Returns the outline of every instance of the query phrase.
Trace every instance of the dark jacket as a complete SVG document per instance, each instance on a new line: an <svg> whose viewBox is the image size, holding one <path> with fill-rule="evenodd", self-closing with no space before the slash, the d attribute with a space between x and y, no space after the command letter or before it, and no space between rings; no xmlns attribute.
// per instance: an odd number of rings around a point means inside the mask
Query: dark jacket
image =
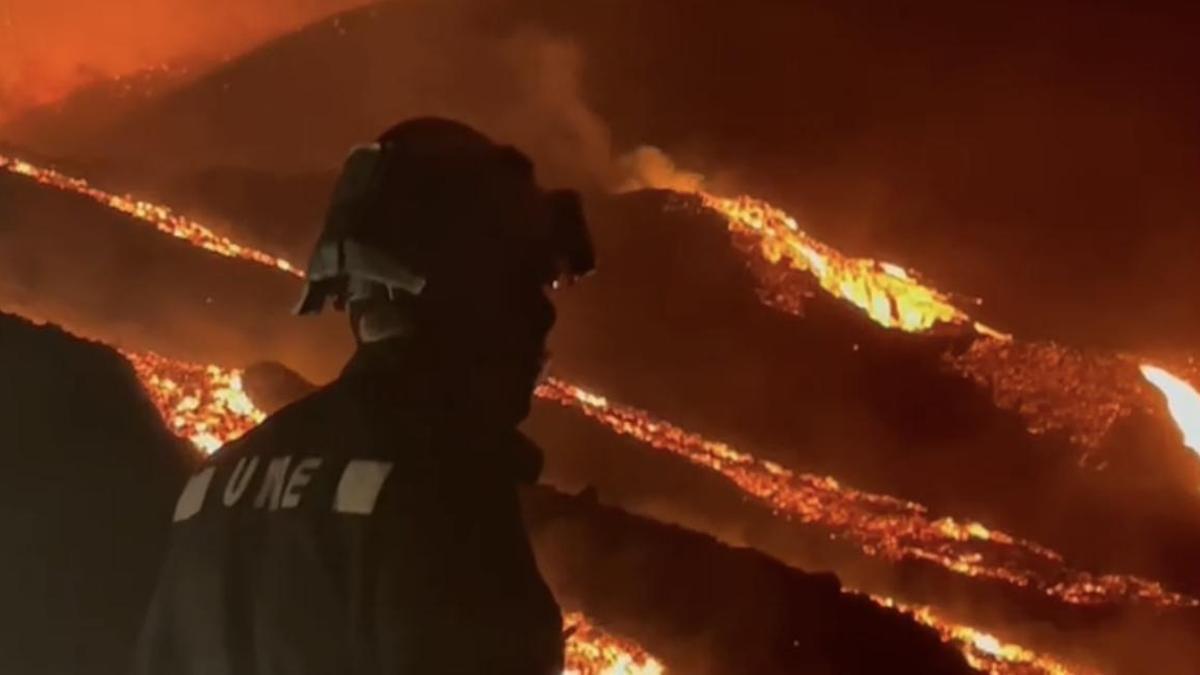
<svg viewBox="0 0 1200 675"><path fill-rule="evenodd" d="M380 674L545 675L562 672L561 614L537 570L518 508L516 484L537 475L537 451L510 426L481 423L430 393L431 379L350 367L338 381L277 413L255 430L219 451L187 484L175 509L172 545L140 641L135 672L139 675L289 675Z"/></svg>

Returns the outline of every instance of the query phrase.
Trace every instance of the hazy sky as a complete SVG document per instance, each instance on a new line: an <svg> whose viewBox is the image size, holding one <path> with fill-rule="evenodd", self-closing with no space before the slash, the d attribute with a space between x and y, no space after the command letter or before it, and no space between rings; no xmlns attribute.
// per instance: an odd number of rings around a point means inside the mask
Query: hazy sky
<svg viewBox="0 0 1200 675"><path fill-rule="evenodd" d="M165 62L203 60L235 55L268 37L340 9L364 3L360 0L0 0L0 121L25 107L58 99L74 87L99 78L119 76Z"/></svg>

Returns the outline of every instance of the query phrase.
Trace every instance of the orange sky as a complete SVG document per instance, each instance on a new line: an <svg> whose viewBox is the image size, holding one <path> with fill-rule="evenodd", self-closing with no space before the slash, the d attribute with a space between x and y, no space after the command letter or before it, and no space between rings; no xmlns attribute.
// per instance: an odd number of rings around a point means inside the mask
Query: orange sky
<svg viewBox="0 0 1200 675"><path fill-rule="evenodd" d="M361 4L365 0L0 0L0 121L29 106L54 101L76 87L99 78L119 76L169 61L204 61L239 53L270 37L338 10Z"/></svg>

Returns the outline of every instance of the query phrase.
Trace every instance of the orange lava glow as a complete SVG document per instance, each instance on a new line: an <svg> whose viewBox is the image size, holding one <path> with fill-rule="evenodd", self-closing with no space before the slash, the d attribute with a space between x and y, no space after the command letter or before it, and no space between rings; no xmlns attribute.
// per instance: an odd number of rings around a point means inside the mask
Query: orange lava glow
<svg viewBox="0 0 1200 675"><path fill-rule="evenodd" d="M190 364L171 360L152 353L138 354L123 351L170 429L178 435L190 441L201 451L211 454L227 442L237 438L263 421L266 415L255 406L243 390L240 371L209 365Z"/></svg>
<svg viewBox="0 0 1200 675"><path fill-rule="evenodd" d="M876 603L903 613L937 632L943 641L957 646L970 666L980 672L992 675L1032 675L1036 673L1047 675L1087 675L1094 672L1074 665L1070 666L1051 658L1036 653L1017 644L1006 642L991 634L942 619L931 607L908 605L882 596L868 596Z"/></svg>
<svg viewBox="0 0 1200 675"><path fill-rule="evenodd" d="M566 667L563 675L661 675L666 672L662 664L633 642L607 634L588 621L584 616L578 613L569 613L564 616L564 624L571 633L566 648Z"/></svg>
<svg viewBox="0 0 1200 675"><path fill-rule="evenodd" d="M924 332L940 324L975 327L968 315L953 304L947 295L918 281L911 272L898 265L866 258L849 257L815 239L801 229L795 219L783 211L763 201L749 197L727 198L699 192L702 204L724 216L732 232L751 236L756 241L758 252L770 263L784 262L792 268L811 274L826 292L859 308L879 325L908 332Z"/></svg>
<svg viewBox="0 0 1200 675"><path fill-rule="evenodd" d="M1139 368L1145 379L1156 387L1166 399L1169 412L1182 433L1184 444L1200 454L1200 394L1193 385L1161 368L1143 363Z"/></svg>
<svg viewBox="0 0 1200 675"><path fill-rule="evenodd" d="M895 561L909 559L929 562L963 575L999 581L1033 590L1074 605L1143 604L1158 607L1200 606L1199 600L1165 590L1159 583L1127 575L1095 574L1071 568L1057 552L973 522L946 517L934 519L921 504L847 488L831 477L797 473L776 464L754 458L726 444L701 437L637 409L617 404L576 386L552 378L544 381L537 390L537 396L578 410L620 434L626 435L721 474L744 492L756 498L784 517L828 529L832 536L855 543L865 554Z"/></svg>
<svg viewBox="0 0 1200 675"><path fill-rule="evenodd" d="M41 184L87 197L110 208L153 225L158 231L186 241L205 250L230 258L238 258L269 266L297 276L303 276L302 272L285 260L239 244L194 221L175 213L167 207L136 199L130 196L112 194L91 186L87 181L71 177L49 168L39 167L22 160L0 155L0 169L32 179Z"/></svg>
<svg viewBox="0 0 1200 675"><path fill-rule="evenodd" d="M1066 435L1077 445L1088 450L1098 447L1116 422L1144 407L1147 402L1145 387L1128 361L1116 354L1088 352L1050 342L1021 342L980 337L961 353L946 355L945 360L953 370L991 391L994 402L1000 408L1016 412L1024 418L1029 431L1034 434L1058 432Z"/></svg>

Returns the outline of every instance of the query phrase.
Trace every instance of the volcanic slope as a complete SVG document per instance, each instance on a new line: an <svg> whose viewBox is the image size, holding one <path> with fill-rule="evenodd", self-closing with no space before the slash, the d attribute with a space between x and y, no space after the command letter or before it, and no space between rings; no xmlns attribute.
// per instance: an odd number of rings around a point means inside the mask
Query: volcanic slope
<svg viewBox="0 0 1200 675"><path fill-rule="evenodd" d="M760 3L733 13L719 3L573 2L487 0L436 3L414 0L353 11L268 44L201 76L191 86L154 98L123 120L74 129L85 102L42 112L41 134L7 128L0 136L63 156L126 157L162 172L165 164L272 166L289 172L333 167L349 144L371 137L404 114L437 112L479 122L502 137L533 149L546 166L591 164L606 136L597 118L609 123L618 148L657 143L709 174L736 176L747 190L804 212L830 242L911 263L954 289L984 297L1011 331L1110 347L1192 344L1197 323L1186 294L1197 280L1187 252L1194 249L1195 97L1175 85L1181 64L1191 64L1191 37L1168 12L1130 7L1090 7L1088 13L1060 0L1030 8L1009 2L979 7L945 0L892 12L860 2ZM1113 34L1140 46L1116 58L1110 49ZM1095 294L1082 300L1075 290L1082 279ZM86 109L120 106L87 101Z"/></svg>
<svg viewBox="0 0 1200 675"><path fill-rule="evenodd" d="M729 269L739 270L741 275L745 276L745 271L739 257L730 251L730 247L720 233L720 229L704 229L700 227L696 227L697 223L689 221L688 217L683 217L682 221L685 228L673 234L667 234L673 239L666 243L668 251L673 244L678 251L678 244L682 241L689 241L690 234L683 234L681 238L679 232L689 233L694 232L710 232L714 235L705 240L702 236L700 240L709 241L710 251L697 250L695 256L688 251L684 251L684 257L692 259L703 259L703 261L725 261ZM636 226L632 231L613 231L617 233L624 232L625 237L633 237L636 244L637 237L641 237L648 232L654 232L655 222L662 220L661 211L662 207L661 196L649 195L624 199L615 203L625 203L626 199L632 199L632 203L637 203L638 199L648 199L655 207L646 213L655 214L654 219L647 222L640 222L636 219L632 219ZM626 276L624 282L634 281L631 286L626 287L626 294L632 295L635 301L639 301L643 304L647 297L641 289L648 288L657 288L656 283L661 283L662 265L656 262L653 269L648 270L648 275L653 279L637 279L637 275ZM841 316L841 321L848 322L859 334L865 329L874 329L874 324L865 323L858 313L853 311L847 311L845 306L839 303L828 304L829 316L836 317ZM611 330L615 327L619 327L620 323L611 323L611 313L618 316L628 308L616 303L611 308L620 312L603 312L605 316L600 316L592 326L583 331L584 335L598 333L602 335L604 330ZM655 331L665 331L670 340L661 341L678 352L678 347L671 347L671 343L674 338L671 332L671 327L662 325L661 317L655 317L654 321L643 323L645 330L649 331L652 344L655 338ZM787 319L786 325L794 325L794 321L776 312L767 312L766 316L773 317L771 321L778 321L779 317ZM710 300L705 293L691 293L691 300L693 304L698 299ZM750 299L747 304L758 311L765 311L755 299ZM684 284L689 283L697 288L704 288L703 282L698 283L694 280L688 280L684 274ZM935 507L935 512L954 513L954 509L948 509L933 503ZM615 265L617 273L608 275L608 279L615 279L620 276L620 265ZM780 363L788 363L786 358L791 358L788 353L780 354ZM751 286L746 283L742 283L744 294L749 295ZM671 271L667 279L673 279L683 273L676 274L678 270ZM613 261L619 263L625 257L618 255L612 257ZM810 327L824 323L819 321L804 323ZM845 336L841 336L840 339L833 341L837 344L844 344ZM1007 527L1011 530L1024 533L1025 531L1018 527ZM880 333L887 339L893 339L893 334L887 333ZM598 227L599 232L608 232L609 227ZM664 229L659 225L660 232L671 233L670 229ZM635 357L644 357L648 354L635 352ZM604 378L596 376L595 381L604 382ZM658 387L652 387L649 392L653 394L655 389L662 389ZM853 399L846 401L846 405L853 405ZM734 437L729 434L717 436L727 438ZM729 288L737 288L739 283L734 283ZM569 327L569 323L564 321L564 330ZM648 356L660 356L652 351ZM1073 556L1073 560L1077 562L1088 562L1079 560ZM732 355L742 353L738 351L731 351ZM601 240L601 250L605 246L604 241ZM1104 565L1099 565L1095 568L1105 569ZM630 219L617 219L619 223ZM283 330L277 330L276 333L287 333ZM822 337L821 333L817 333L818 340ZM787 465L793 465L797 462L791 461ZM670 370L666 370L668 375L673 375ZM565 298L570 300L571 296L569 293ZM620 381L612 385L619 387ZM626 400L639 400L635 398L626 398ZM566 351L569 357L570 345ZM929 342L919 342L921 346ZM829 340L829 336L825 335L824 339ZM642 270L643 274L647 274L647 270ZM684 342L685 345L690 345L690 342ZM654 363L646 363L648 367ZM731 276L731 279L736 279L736 276ZM669 353L664 347L664 353ZM670 401L665 401L665 404L670 404ZM989 525L994 525L994 522L989 522ZM685 210L679 212L686 214ZM170 240L163 237L164 241ZM598 280L603 278L598 275ZM630 289L635 289L631 294ZM600 202L601 205L608 202ZM816 299L820 300L820 294ZM635 214L624 214L627 216ZM610 244L614 240L610 239ZM1172 581L1169 576L1168 581ZM677 415L676 419L681 418ZM882 491L890 491L886 489Z"/></svg>
<svg viewBox="0 0 1200 675"><path fill-rule="evenodd" d="M0 261L6 272L0 279L0 303L11 310L61 323L76 331L116 345L131 345L201 362L247 363L268 358L283 358L312 378L326 379L336 373L340 354L347 353L351 343L340 320L319 320L296 325L288 313L300 294L300 280L256 265L244 265L220 256L201 254L188 243L161 234L137 220L100 205L88 197L39 186L22 177L0 171L0 202L5 226L0 232Z"/></svg>
<svg viewBox="0 0 1200 675"><path fill-rule="evenodd" d="M191 448L167 432L128 362L113 350L7 314L0 314L0 453L0 529L8 542L0 559L0 671L36 675L86 672L101 675L125 674L166 542L170 509L196 457Z"/></svg>
<svg viewBox="0 0 1200 675"><path fill-rule="evenodd" d="M552 344L558 373L711 436L732 440L786 466L834 475L857 487L916 500L938 512L965 515L1052 545L1091 568L1134 571L1190 588L1189 561L1197 559L1197 509L1193 496L1198 477L1194 459L1165 420L1139 411L1120 421L1094 453L1106 458L1108 469L1081 471L1075 462L1080 453L1064 432L1030 436L1021 417L994 406L988 392L946 366L945 353L967 352L972 339L952 332L910 336L881 329L855 309L812 288L803 320L761 305L756 294L762 265L734 250L721 221L689 201L662 192L589 199L602 272L560 296L561 319ZM314 379L328 379L349 347L337 317L306 323L290 321L282 310L292 303L299 286L289 278L211 256L189 256L184 245L127 227L124 234L104 229L106 244L88 249L106 257L94 261L21 255L16 262L65 287L84 270L96 270L62 299L74 326L77 313L118 303L123 313L151 326L156 312L186 317L192 335L166 334L139 344L194 361L239 364L280 357ZM302 178L289 190L278 186L255 201L196 188L191 197L246 232L276 232L289 194L316 209L310 178ZM106 264L121 264L121 236L182 254L189 265L163 264L161 282L114 291L101 272ZM49 237L70 243L70 233L53 234L66 214L22 212L40 239L7 250L53 250ZM276 250L295 251L314 237L319 211L299 220ZM107 312L91 316L89 331L108 338ZM1088 527L1097 520L1111 524L1111 539L1091 538ZM1011 485L1041 499L1015 498ZM52 302L57 292L39 294L39 302ZM194 311L194 298L214 298ZM207 323L221 340L207 338Z"/></svg>

